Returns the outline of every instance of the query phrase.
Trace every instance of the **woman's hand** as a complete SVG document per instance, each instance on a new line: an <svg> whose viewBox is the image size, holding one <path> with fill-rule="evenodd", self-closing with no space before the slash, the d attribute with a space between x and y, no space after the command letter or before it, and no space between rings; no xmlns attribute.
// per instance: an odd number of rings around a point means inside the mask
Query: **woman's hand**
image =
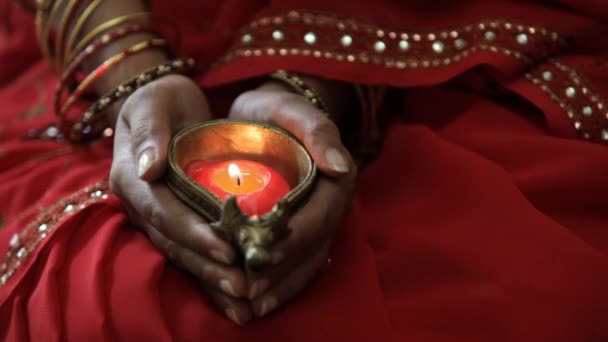
<svg viewBox="0 0 608 342"><path fill-rule="evenodd" d="M356 174L356 167L346 148L342 144L337 127L331 120L303 97L289 92L281 84L270 82L255 90L244 93L235 100L230 113L231 118L243 119L271 123L283 128L295 135L305 146L311 154L322 174L307 203L292 216L288 224L292 231L288 237L271 249L273 264L249 284L249 297L252 301L252 308L256 316L263 316L285 303L302 290L313 280L316 273L327 265L329 250L336 226L349 207Z"/></svg>
<svg viewBox="0 0 608 342"><path fill-rule="evenodd" d="M114 147L114 155L110 177L110 187L115 194L120 197L127 208L131 221L146 232L155 246L177 265L197 277L206 291L229 318L242 325L252 317L248 301L240 299L248 295L248 287L244 273L237 267L231 265L235 258L235 253L232 247L214 234L207 222L176 198L161 179L167 165L167 149L171 138L179 129L210 119L210 111L203 93L193 81L183 76L170 75L153 82L136 91L123 104L117 119Z"/></svg>

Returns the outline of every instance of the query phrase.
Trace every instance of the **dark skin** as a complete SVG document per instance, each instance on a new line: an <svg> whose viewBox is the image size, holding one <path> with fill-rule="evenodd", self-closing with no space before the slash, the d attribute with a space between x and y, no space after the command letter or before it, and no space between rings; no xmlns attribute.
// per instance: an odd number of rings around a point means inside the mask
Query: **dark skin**
<svg viewBox="0 0 608 342"><path fill-rule="evenodd" d="M132 223L146 232L152 243L176 265L195 277L216 305L234 322L241 325L256 317L264 316L286 303L305 288L314 278L318 271L326 266L329 248L337 225L349 206L357 169L341 140L336 124L300 95L294 94L281 83L270 81L236 97L228 117L271 123L288 130L304 143L322 174L308 201L290 218L289 225L292 230L290 236L272 248L273 264L256 279L248 279L244 271L233 264L237 256L234 248L215 234L207 222L174 196L161 179L166 169L168 144L172 136L182 128L211 119L211 113L205 96L195 82L184 76L170 75L150 83L135 92L109 113L115 123L114 155L110 177L110 188L123 201ZM95 84L99 93L104 94L119 84L149 68L167 61L166 53L158 50L148 50L130 57L109 72ZM336 122L347 115L354 98L351 85L308 77L305 81L316 90L327 104ZM106 0L86 23L85 33L106 20L130 13L144 11L145 7L142 1ZM151 38L150 34L136 34L110 45L89 61L87 67L91 69L116 53L140 41Z"/></svg>
<svg viewBox="0 0 608 342"><path fill-rule="evenodd" d="M304 143L323 174L313 191L307 203L292 216L289 222L292 234L272 248L273 263L258 279L249 279L241 268L233 265L236 256L234 248L216 236L207 222L176 198L161 179L166 169L168 144L172 136L182 128L210 118L210 112L203 94L194 82L182 76L167 76L140 89L126 100L119 113L116 128L113 160L110 181L112 191L123 200L133 223L143 229L157 248L175 264L195 276L220 309L236 323L243 324L253 318L266 315L287 302L306 287L314 278L315 274L326 265L330 245L337 224L348 208L356 173L356 167L341 141L337 127L329 118L300 95L294 94L275 82L268 82L256 89L242 94L234 102L228 117L272 123L289 131Z"/></svg>

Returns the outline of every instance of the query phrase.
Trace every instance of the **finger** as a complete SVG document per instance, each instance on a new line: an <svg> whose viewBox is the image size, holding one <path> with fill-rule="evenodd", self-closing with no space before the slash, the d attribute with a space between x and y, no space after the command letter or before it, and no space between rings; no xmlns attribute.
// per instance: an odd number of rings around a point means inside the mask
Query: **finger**
<svg viewBox="0 0 608 342"><path fill-rule="evenodd" d="M265 268L264 270L249 277L249 282L250 282L248 299L253 300L264 294L268 289L273 287L281 281L287 276L307 258L319 251L317 246L324 245L326 238L325 241L321 240L313 243L311 245L293 252L288 258L283 260L277 265Z"/></svg>
<svg viewBox="0 0 608 342"><path fill-rule="evenodd" d="M119 123L116 130L114 156L110 176L110 187L113 192L126 203L132 206L134 211L138 213L161 233L169 239L195 252L209 257L217 261L228 264L232 263L235 258L234 249L226 242L222 240L214 233L209 225L198 215L174 196L164 183L159 182L149 183L139 179L132 168L133 157L130 152L130 147L122 142L130 137L122 129L123 124Z"/></svg>
<svg viewBox="0 0 608 342"><path fill-rule="evenodd" d="M305 146L312 156L320 170L329 175L336 176L342 175L353 171L355 167L347 150L342 143L338 128L329 118L301 96L283 91L263 89L244 93L237 98L233 104L229 114L232 118L252 120L274 124L285 129L295 135Z"/></svg>
<svg viewBox="0 0 608 342"><path fill-rule="evenodd" d="M284 260L291 258L296 257L298 252L305 249L309 246L327 239L328 236L332 234L338 221L345 212L349 202L349 195L352 191L352 180L346 179L335 180L323 177L321 177L311 195L304 205L291 217L288 224L291 230L290 235L272 248L271 254L273 264L277 264ZM330 203L333 205L326 205Z"/></svg>
<svg viewBox="0 0 608 342"><path fill-rule="evenodd" d="M300 292L305 289L307 285L311 282L317 272L327 264L327 260L330 243L328 242L314 254L311 258L305 259L303 263L298 266L285 278L278 284L269 290L262 296L252 301L253 311L256 316L264 316L276 309L280 306L284 304Z"/></svg>
<svg viewBox="0 0 608 342"><path fill-rule="evenodd" d="M160 178L164 173L166 165L167 147L172 135L170 120L170 114L163 112L169 110L169 99L156 83L152 83L135 92L124 104L119 115L119 120L124 122L130 133L130 139L127 143L131 146L132 153L135 157L138 177L150 181Z"/></svg>
<svg viewBox="0 0 608 342"><path fill-rule="evenodd" d="M253 315L250 304L249 302L245 300L232 298L215 289L204 284L201 284L202 288L209 296L218 308L223 311L228 318L235 323L242 326L252 319Z"/></svg>
<svg viewBox="0 0 608 342"><path fill-rule="evenodd" d="M203 289L209 296L218 308L224 312L227 317L237 324L243 325L253 317L248 301L237 299L239 286L232 286L226 287L227 279L233 278L232 284L244 284L244 276L241 274L235 274L229 271L222 271L222 266L218 265L210 265L211 261L206 261L196 260L197 255L173 244L152 227L144 224L144 228L148 233L153 244L158 248L177 266L196 276ZM220 273L224 273L225 277L220 277Z"/></svg>
<svg viewBox="0 0 608 342"><path fill-rule="evenodd" d="M247 292L247 282L244 274L238 267L230 267L220 264L191 251L168 239L164 236L154 227L140 218L135 218L139 226L145 230L153 244L173 263L198 278L200 282L205 284L209 287L235 298L245 296Z"/></svg>
<svg viewBox="0 0 608 342"><path fill-rule="evenodd" d="M199 88L190 80L180 75L169 75L158 81L151 83L140 89L129 98L122 107L120 117L124 119L130 129L132 149L137 161L138 177L149 181L160 178L165 171L168 145L173 133L185 127L204 120L211 116L204 96Z"/></svg>

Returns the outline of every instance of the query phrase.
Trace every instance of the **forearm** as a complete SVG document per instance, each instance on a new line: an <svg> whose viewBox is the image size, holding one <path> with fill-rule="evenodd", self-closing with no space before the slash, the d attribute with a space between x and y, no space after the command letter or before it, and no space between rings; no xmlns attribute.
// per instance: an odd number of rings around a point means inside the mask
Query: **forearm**
<svg viewBox="0 0 608 342"><path fill-rule="evenodd" d="M139 74L149 68L162 63L168 59L167 53L160 49L149 49L129 57L124 61L115 67L98 80L95 84L96 89L100 94L104 94L126 80L131 78ZM128 1L120 0L105 0L92 15L87 22L79 39L102 23L115 18L133 13L143 12L147 10L143 0L132 0ZM153 33L137 33L123 38L110 44L95 55L85 64L85 68L91 70L99 65L112 56L127 49L134 44L154 37Z"/></svg>

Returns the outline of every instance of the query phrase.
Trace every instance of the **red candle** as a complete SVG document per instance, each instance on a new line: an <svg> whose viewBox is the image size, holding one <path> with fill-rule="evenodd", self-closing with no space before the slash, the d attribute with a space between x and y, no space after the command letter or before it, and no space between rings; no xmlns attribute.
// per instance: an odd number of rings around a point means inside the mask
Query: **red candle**
<svg viewBox="0 0 608 342"><path fill-rule="evenodd" d="M242 211L248 215L262 215L270 211L276 203L290 191L290 187L284 177L271 167L260 163L248 160L231 160L227 161L193 161L186 167L186 174L200 184L209 190L222 200L226 200L229 195L237 196L237 202Z"/></svg>

